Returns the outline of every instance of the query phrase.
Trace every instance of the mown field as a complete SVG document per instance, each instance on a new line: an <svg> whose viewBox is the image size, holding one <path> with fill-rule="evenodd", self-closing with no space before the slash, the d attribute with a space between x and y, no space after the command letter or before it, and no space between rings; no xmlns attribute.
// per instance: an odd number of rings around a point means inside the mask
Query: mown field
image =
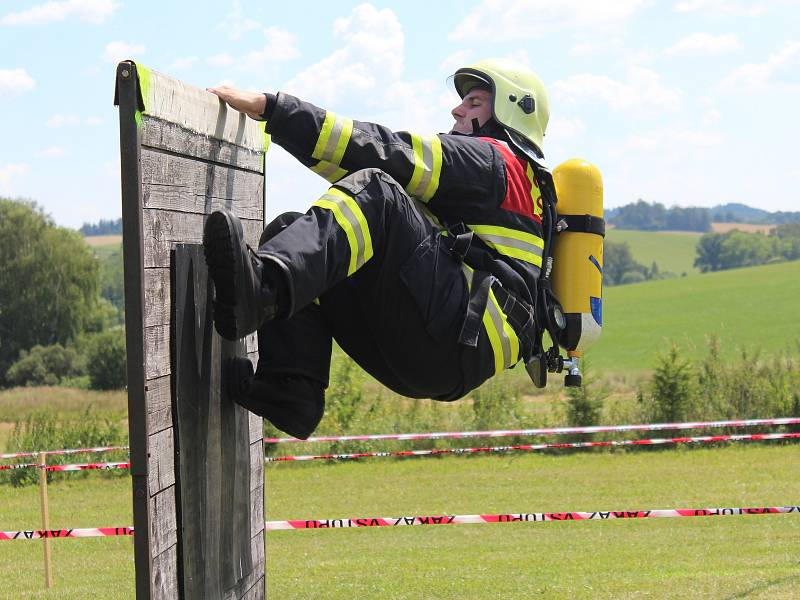
<svg viewBox="0 0 800 600"><path fill-rule="evenodd" d="M268 598L475 598L797 598L800 591L800 514L789 515L611 521L270 532L267 537ZM618 510L789 505L800 503L800 445L761 445L699 449L554 455L519 455L392 460L376 459L340 464L271 464L266 469L266 519L276 519L516 512ZM131 539L53 540L52 544L56 586L48 593L42 592L42 544L29 541L0 542L0 570L4 577L2 598L128 598L133 596L133 555ZM52 527L122 526L131 524L130 481L97 473L50 486ZM36 487L16 489L5 486L0 490L0 530L36 528L40 520Z"/></svg>
<svg viewBox="0 0 800 600"><path fill-rule="evenodd" d="M611 227L607 232L606 240L615 243L628 243L635 260L649 268L653 262L657 263L660 271L664 272L668 271L680 276L685 273L689 275L698 274L699 270L694 267L696 246L701 234L690 232L652 232L616 229Z"/></svg>
<svg viewBox="0 0 800 600"><path fill-rule="evenodd" d="M725 352L734 352L738 347L772 353L796 347L800 337L800 322L797 318L800 299L800 262L795 262L725 271L681 278L604 288L603 315L603 332L600 340L587 354L595 368L608 372L624 372L651 369L658 354L673 340L692 356L704 354L707 336L718 335Z"/></svg>

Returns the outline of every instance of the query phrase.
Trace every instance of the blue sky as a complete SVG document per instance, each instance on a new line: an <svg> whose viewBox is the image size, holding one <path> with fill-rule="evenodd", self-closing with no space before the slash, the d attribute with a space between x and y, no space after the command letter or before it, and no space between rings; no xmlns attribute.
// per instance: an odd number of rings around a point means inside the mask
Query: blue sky
<svg viewBox="0 0 800 600"><path fill-rule="evenodd" d="M800 161L797 157L800 128L800 4L791 0L609 0L516 0L361 2L252 2L244 0L197 3L108 0L0 2L0 190L1 196L33 198L62 225L71 226L120 216L117 110L112 106L115 62L126 57L202 88L224 82L251 89L289 92L342 114L420 133L449 130L456 97L444 82L454 69L484 57L511 57L527 64L544 79L551 96L551 120L543 148L551 168L574 155L596 163L604 176L607 208L642 199L683 206L741 202L770 210L800 210ZM305 210L325 188L327 183L297 165L286 153L273 146L267 160L267 216L288 210Z"/></svg>

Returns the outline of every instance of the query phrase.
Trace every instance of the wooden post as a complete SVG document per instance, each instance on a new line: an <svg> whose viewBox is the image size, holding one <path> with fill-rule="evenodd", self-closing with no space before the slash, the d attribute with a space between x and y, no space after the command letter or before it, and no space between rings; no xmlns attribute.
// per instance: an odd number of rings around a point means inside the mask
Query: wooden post
<svg viewBox="0 0 800 600"><path fill-rule="evenodd" d="M42 529L47 532L50 528L49 523L49 511L47 485L46 454L42 451L39 455L40 473L40 477L39 481L42 518ZM51 559L50 542L49 537L43 537L44 551L44 565L46 588L52 588L52 576Z"/></svg>

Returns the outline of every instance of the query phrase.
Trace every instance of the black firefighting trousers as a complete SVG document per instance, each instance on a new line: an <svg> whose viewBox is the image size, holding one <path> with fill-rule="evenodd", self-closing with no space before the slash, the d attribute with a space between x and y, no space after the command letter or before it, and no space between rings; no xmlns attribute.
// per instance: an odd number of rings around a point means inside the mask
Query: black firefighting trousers
<svg viewBox="0 0 800 600"><path fill-rule="evenodd" d="M305 215L290 212L275 219L263 233L257 255L280 266L288 281L287 318L268 321L258 330L260 355L257 374L299 374L329 385L332 339L367 372L393 391L404 396L448 401L460 398L495 373L495 359L485 331L481 331L475 348L458 342L470 296L459 254L452 249L453 239L427 220L400 185L383 171L369 168L349 175L332 187Z"/></svg>

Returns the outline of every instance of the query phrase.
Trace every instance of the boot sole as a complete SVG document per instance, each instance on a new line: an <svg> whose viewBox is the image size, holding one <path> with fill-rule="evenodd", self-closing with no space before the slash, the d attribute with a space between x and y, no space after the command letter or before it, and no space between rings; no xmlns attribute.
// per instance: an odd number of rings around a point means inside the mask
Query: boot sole
<svg viewBox="0 0 800 600"><path fill-rule="evenodd" d="M219 334L226 339L235 340L242 336L237 325L242 322L242 312L244 308L237 300L239 293L243 287L244 266L242 260L243 236L240 223L226 211L217 211L210 215L205 225L203 239L205 257L210 276L214 283L216 294L214 313L215 326Z"/></svg>

